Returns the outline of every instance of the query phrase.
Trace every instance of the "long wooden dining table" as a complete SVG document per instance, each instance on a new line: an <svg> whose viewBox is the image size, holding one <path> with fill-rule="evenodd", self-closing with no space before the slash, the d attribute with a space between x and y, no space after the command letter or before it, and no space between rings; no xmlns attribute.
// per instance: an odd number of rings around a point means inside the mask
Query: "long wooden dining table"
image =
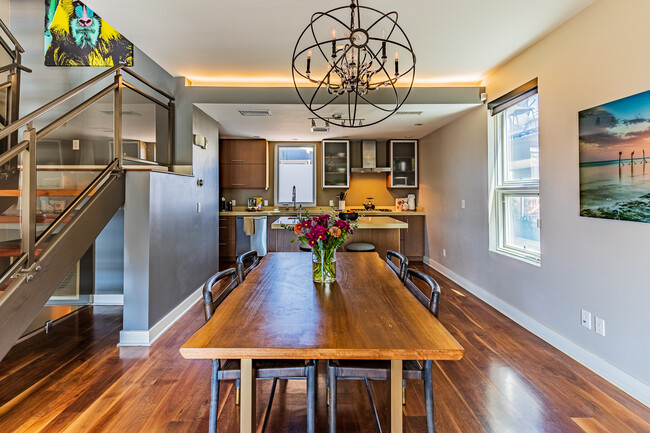
<svg viewBox="0 0 650 433"><path fill-rule="evenodd" d="M391 361L391 433L402 433L402 360L459 360L465 351L444 327L404 286L397 276L376 253L336 253L336 282L329 284L315 284L312 279L312 257L310 253L268 253L261 262L218 308L214 316L181 347L180 352L186 359L241 359L240 432L247 433L255 432L255 384L254 359L355 359Z"/></svg>

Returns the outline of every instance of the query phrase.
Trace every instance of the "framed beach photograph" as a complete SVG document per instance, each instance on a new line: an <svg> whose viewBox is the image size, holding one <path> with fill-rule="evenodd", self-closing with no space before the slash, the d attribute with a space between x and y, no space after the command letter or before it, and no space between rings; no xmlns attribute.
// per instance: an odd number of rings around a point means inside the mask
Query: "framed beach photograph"
<svg viewBox="0 0 650 433"><path fill-rule="evenodd" d="M580 216L643 222L650 222L650 157L650 91L640 93L579 112L580 210Z"/></svg>

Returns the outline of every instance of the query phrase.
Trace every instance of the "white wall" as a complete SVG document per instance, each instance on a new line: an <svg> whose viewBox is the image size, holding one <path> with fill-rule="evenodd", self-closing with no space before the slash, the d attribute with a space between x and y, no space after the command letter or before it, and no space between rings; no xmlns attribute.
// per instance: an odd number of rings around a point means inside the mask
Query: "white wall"
<svg viewBox="0 0 650 433"><path fill-rule="evenodd" d="M431 170L422 170L420 203L432 214L427 220L427 253L433 264L462 280L466 285L590 367L646 403L650 404L650 325L647 320L650 315L650 224L584 218L579 216L578 111L650 89L650 57L645 54L645 41L650 40L650 3L646 0L599 0L532 47L489 75L485 81L490 101L535 77L539 78L542 267L537 267L488 251L488 187L487 115L485 107L475 110L421 140L422 163L431 165ZM581 307L606 320L606 337L602 337L580 325ZM465 210L460 205L463 198L468 203ZM442 256L442 248L447 249L447 257Z"/></svg>
<svg viewBox="0 0 650 433"><path fill-rule="evenodd" d="M11 31L11 25L9 21L10 17L10 0L0 0L0 18L10 29Z"/></svg>

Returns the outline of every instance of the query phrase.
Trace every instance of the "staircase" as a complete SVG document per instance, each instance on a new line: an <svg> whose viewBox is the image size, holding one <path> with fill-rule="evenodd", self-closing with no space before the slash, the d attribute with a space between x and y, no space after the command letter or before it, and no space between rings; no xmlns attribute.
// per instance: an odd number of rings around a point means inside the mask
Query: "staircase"
<svg viewBox="0 0 650 433"><path fill-rule="evenodd" d="M167 109L168 134L165 149L166 163L171 165L173 138L172 130L174 110L173 98L124 66L119 65L109 69L27 115L19 119L21 72L32 72L21 64L23 49L0 19L0 331L0 361L34 319L72 268L81 258L124 202L125 196L125 175L123 163L125 159L153 165L162 169L163 165L125 156L123 149L123 116L138 98L156 105L153 129L159 129L155 123L161 109ZM64 154L69 148L64 143L70 143L86 155L96 153L102 155L94 157L95 164L69 164L70 156L63 165ZM45 165L40 162L60 154L60 164ZM108 128L93 126L94 122L108 120ZM127 74L145 90L126 81L123 73ZM127 110L125 99L131 104ZM84 137L81 142L73 137Z"/></svg>

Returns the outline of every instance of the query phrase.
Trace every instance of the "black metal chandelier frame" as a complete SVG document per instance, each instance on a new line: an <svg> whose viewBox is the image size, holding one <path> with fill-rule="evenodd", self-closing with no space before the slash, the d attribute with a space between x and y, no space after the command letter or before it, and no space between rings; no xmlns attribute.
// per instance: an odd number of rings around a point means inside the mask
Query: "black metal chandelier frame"
<svg viewBox="0 0 650 433"><path fill-rule="evenodd" d="M338 7L325 12L317 12L312 15L310 23L302 32L295 45L292 60L292 75L295 88L302 102L315 116L332 124L344 127L360 127L374 125L388 118L398 110L409 96L414 82L416 58L410 41L403 29L397 22L398 15L396 11L385 13L371 7L359 5L357 0L352 0L351 5ZM398 47L411 55L413 65L400 75L398 68L398 58L395 59L395 74L391 76L386 67L386 52L387 44ZM314 25L323 18L330 18L346 30L344 37L318 41ZM376 90L382 87L391 87L395 102L390 108L382 107L365 97L366 93ZM343 95L347 95L348 116L335 119L330 115L325 115L321 110L333 103ZM381 111L384 115L377 120L367 123L361 123L357 117L357 107L362 101ZM328 66L328 71L320 80L311 77L311 50L320 54ZM386 19L390 21L391 26L385 37L370 37L370 30ZM305 98L299 89L296 77L301 77L316 85L310 97ZM361 27L361 10L372 11L380 16L366 29ZM411 78L402 100L395 85L399 79L410 74ZM347 24L334 14L345 9L350 9L350 25ZM297 65L297 60L303 56L308 53L306 71L302 72ZM310 34L314 42L299 50L300 44L304 37ZM397 30L401 33L405 43L390 39ZM325 103L317 103L316 98L320 93L329 95ZM380 42L379 49L373 50L367 45L372 41ZM329 58L324 49L329 45L333 48ZM374 75L380 75L382 80L373 81ZM332 73L338 78L339 82L332 80Z"/></svg>

